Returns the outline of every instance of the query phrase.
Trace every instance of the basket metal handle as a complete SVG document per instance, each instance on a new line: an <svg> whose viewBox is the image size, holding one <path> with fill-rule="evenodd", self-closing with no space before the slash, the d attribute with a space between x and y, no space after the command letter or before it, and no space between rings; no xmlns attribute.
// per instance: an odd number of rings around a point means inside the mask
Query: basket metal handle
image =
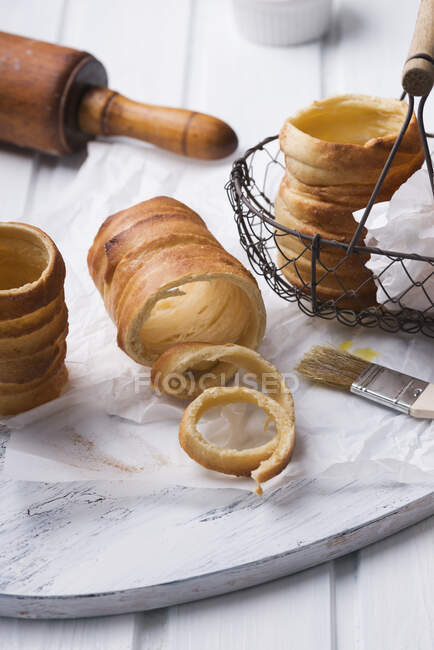
<svg viewBox="0 0 434 650"><path fill-rule="evenodd" d="M416 96L427 96L431 91L434 81L434 68L433 64L434 52L434 0L421 0L413 36L407 60L404 65L402 79L402 85L404 89L409 95Z"/></svg>
<svg viewBox="0 0 434 650"><path fill-rule="evenodd" d="M350 256L353 252L354 248L361 238L364 226L368 218L386 176L392 164L394 158L404 136L412 117L414 104L414 99L412 95L409 95L408 100L408 110L406 118L402 126L399 134L392 148L388 158L377 182L357 228L347 249L347 256Z"/></svg>
<svg viewBox="0 0 434 650"><path fill-rule="evenodd" d="M422 97L419 106L418 117L419 127L431 184L434 193L434 186L432 164L423 124L423 110L425 101L431 90L434 83L434 0L421 0L412 41L410 47L409 54L403 69L402 83L404 90L408 95L408 112L399 134L391 151L362 217L349 245L347 251L348 256L352 254L355 247L361 238L365 224L378 195L379 191L388 172L406 131L412 116L415 96Z"/></svg>

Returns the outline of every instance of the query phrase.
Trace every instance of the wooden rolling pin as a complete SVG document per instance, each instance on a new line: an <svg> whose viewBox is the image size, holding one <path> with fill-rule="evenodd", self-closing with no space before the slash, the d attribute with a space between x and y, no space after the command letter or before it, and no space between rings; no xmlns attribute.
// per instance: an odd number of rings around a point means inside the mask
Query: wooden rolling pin
<svg viewBox="0 0 434 650"><path fill-rule="evenodd" d="M140 139L176 153L200 159L217 159L230 155L237 147L237 135L226 123L214 117L189 110L156 106L135 102L107 88L108 79L104 66L89 53L11 34L0 32L0 140L17 145L59 155L79 151L95 135L121 135Z"/></svg>

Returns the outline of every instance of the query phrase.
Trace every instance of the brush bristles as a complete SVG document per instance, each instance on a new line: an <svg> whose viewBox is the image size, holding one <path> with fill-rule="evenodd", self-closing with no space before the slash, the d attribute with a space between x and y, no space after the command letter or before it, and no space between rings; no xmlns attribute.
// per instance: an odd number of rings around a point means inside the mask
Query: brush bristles
<svg viewBox="0 0 434 650"><path fill-rule="evenodd" d="M360 358L343 351L330 346L314 346L303 358L297 366L295 370L312 380L321 383L337 388L345 390L349 390L353 382L366 370L370 363Z"/></svg>

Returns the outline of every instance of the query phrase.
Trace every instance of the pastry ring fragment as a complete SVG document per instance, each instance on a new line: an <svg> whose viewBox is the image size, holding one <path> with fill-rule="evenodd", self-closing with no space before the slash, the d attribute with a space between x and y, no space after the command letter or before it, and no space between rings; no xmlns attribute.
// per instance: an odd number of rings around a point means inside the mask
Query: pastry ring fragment
<svg viewBox="0 0 434 650"><path fill-rule="evenodd" d="M196 397L187 407L182 418L179 431L180 444L189 456L208 469L238 476L250 476L256 481L258 494L262 493L261 483L279 474L289 463L295 443L294 408L292 396L281 374L275 366L251 349L234 344L218 345L198 343L182 343L171 348L160 357L152 369L152 382L154 387L169 395L186 399ZM264 410L276 425L276 435L269 441L261 446L242 450L223 448L207 441L197 429L197 423L205 412L212 408L236 402L243 402L253 404ZM242 386L232 387L216 386L219 376L218 369L226 364L232 364L253 374L256 381L268 394ZM223 384L226 376L222 373Z"/></svg>

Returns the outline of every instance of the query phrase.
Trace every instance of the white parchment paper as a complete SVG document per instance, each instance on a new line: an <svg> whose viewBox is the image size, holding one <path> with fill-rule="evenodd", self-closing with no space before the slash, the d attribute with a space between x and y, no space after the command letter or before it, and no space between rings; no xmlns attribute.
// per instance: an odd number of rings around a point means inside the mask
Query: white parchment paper
<svg viewBox="0 0 434 650"><path fill-rule="evenodd" d="M170 485L253 489L253 482L208 472L189 459L177 443L178 427L185 403L151 393L148 370L138 365L116 348L115 329L87 272L86 253L100 224L109 214L156 195L166 194L183 201L199 212L224 246L246 264L224 188L231 165L226 161L208 164L185 160L140 145L91 143L89 155L67 192L63 192L54 208L32 216L31 221L53 236L67 264L66 296L70 317L67 362L70 374L69 387L59 399L6 421L11 433L4 470L10 478L40 481L103 480L135 480L139 492ZM434 425L427 421L418 421L347 394L315 386L296 376L292 369L303 353L316 343L349 344L351 351L368 347L377 353L376 361L434 382L433 342L423 337L389 336L378 330L350 329L336 323L306 317L294 306L279 300L266 285L261 285L268 314L267 334L260 351L284 373L295 398L297 442L294 456L286 471L270 484L319 475L372 479L377 478L434 483ZM200 428L212 440L232 447L256 444L263 435L262 418L245 406L236 405L211 412Z"/></svg>
<svg viewBox="0 0 434 650"><path fill-rule="evenodd" d="M405 253L415 253L422 256L434 257L434 201L429 179L428 172L425 168L417 171L397 190L390 201L378 203L374 205L366 223L367 231L365 242L367 246ZM392 264L388 256L373 254L365 265L376 275L381 275L381 285L377 280L377 303L382 304L387 303L387 308L391 311L397 311L403 308L416 309L424 312L434 317L434 310L431 299L434 294L434 276L432 264L417 260L405 260L404 264L396 263ZM364 209L354 212L354 217L359 223L364 213ZM392 303L389 298L400 301Z"/></svg>

